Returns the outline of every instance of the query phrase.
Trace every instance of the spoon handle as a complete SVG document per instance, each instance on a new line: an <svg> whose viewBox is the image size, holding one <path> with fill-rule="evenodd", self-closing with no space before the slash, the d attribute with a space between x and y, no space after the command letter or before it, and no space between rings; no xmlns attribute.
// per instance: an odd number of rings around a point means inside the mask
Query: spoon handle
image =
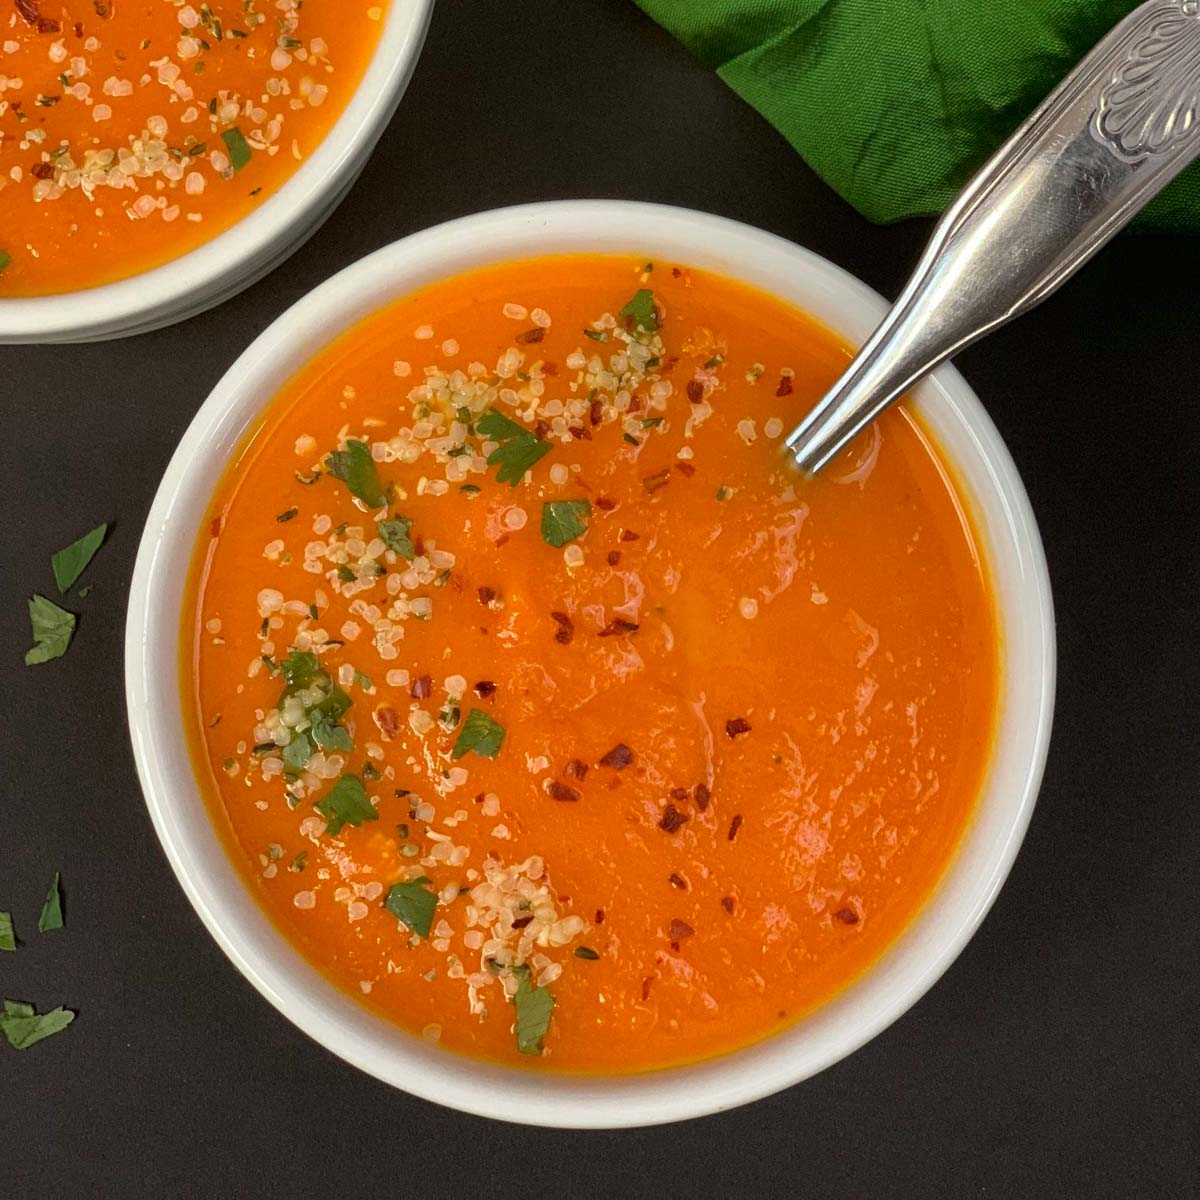
<svg viewBox="0 0 1200 1200"><path fill-rule="evenodd" d="M889 404L946 358L1043 300L1094 254L1200 152L1200 0L1149 0L1123 20L1092 50L987 163L942 218L913 275L891 311L838 382L789 437L786 444L800 467L816 472Z"/></svg>

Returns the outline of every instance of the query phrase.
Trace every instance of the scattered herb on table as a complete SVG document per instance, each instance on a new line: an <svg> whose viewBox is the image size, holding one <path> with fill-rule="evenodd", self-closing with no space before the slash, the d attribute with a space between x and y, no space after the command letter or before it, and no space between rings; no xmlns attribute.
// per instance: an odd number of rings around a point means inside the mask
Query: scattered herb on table
<svg viewBox="0 0 1200 1200"><path fill-rule="evenodd" d="M483 710L472 708L462 726L452 751L452 758L459 759L471 750L479 757L493 759L497 757L506 735L506 729Z"/></svg>
<svg viewBox="0 0 1200 1200"><path fill-rule="evenodd" d="M82 574L103 542L108 529L107 523L102 523L68 546L52 555L51 562L53 573L60 593L65 595Z"/></svg>
<svg viewBox="0 0 1200 1200"><path fill-rule="evenodd" d="M584 519L591 514L591 503L585 499L546 501L543 506L541 522L541 532L543 540L551 546L560 548L582 536L587 532L588 526Z"/></svg>
<svg viewBox="0 0 1200 1200"><path fill-rule="evenodd" d="M17 947L15 933L11 913L7 912L0 912L0 950L9 951L15 951Z"/></svg>
<svg viewBox="0 0 1200 1200"><path fill-rule="evenodd" d="M519 1053L539 1055L543 1052L543 1039L548 1030L552 1011L554 1007L554 997L547 986L535 988L530 983L527 970L520 978L513 1000L516 1013L516 1036Z"/></svg>
<svg viewBox="0 0 1200 1200"><path fill-rule="evenodd" d="M327 824L326 832L335 837L347 823L356 828L365 822L378 819L378 813L368 798L362 781L355 775L343 775L323 799L315 803L315 807L325 819Z"/></svg>
<svg viewBox="0 0 1200 1200"><path fill-rule="evenodd" d="M487 459L488 466L498 466L497 480L502 483L506 482L514 487L521 482L526 472L551 450L551 445L538 439L532 432L489 407L480 417L476 423L477 436L500 443Z"/></svg>
<svg viewBox="0 0 1200 1200"><path fill-rule="evenodd" d="M3 1002L3 1011L0 1015L0 1030L14 1049L23 1050L39 1041L62 1031L73 1021L75 1013L60 1007L43 1014L37 1014L32 1005L6 998Z"/></svg>
<svg viewBox="0 0 1200 1200"><path fill-rule="evenodd" d="M428 877L422 876L415 879L394 884L390 889L383 906L420 937L428 939L437 902L437 896L422 885L429 882Z"/></svg>
<svg viewBox="0 0 1200 1200"><path fill-rule="evenodd" d="M60 879L60 874L56 872L39 917L38 926L40 932L45 932L62 928L64 924L62 906Z"/></svg>
<svg viewBox="0 0 1200 1200"><path fill-rule="evenodd" d="M325 461L326 471L345 484L351 493L373 509L383 508L387 502L387 490L381 482L369 446L360 440L349 439L344 450L335 450L328 455Z"/></svg>
<svg viewBox="0 0 1200 1200"><path fill-rule="evenodd" d="M76 626L76 617L42 596L36 594L29 599L29 613L34 646L26 653L24 661L27 666L43 663L63 655L68 648Z"/></svg>

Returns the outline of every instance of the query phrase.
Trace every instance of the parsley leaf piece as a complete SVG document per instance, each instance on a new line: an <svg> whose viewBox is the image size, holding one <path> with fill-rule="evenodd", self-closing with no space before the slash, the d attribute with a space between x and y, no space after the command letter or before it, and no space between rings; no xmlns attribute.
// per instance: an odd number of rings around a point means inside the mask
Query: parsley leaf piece
<svg viewBox="0 0 1200 1200"><path fill-rule="evenodd" d="M387 547L402 557L411 561L415 556L415 548L410 536L412 520L399 515L392 519L377 522L378 534Z"/></svg>
<svg viewBox="0 0 1200 1200"><path fill-rule="evenodd" d="M15 951L17 947L15 933L10 912L0 912L0 950L7 951Z"/></svg>
<svg viewBox="0 0 1200 1200"><path fill-rule="evenodd" d="M519 980L513 1001L516 1012L516 1036L519 1053L539 1055L543 1052L542 1041L548 1029L554 1004L554 999L548 987L532 988L527 975L523 975Z"/></svg>
<svg viewBox="0 0 1200 1200"><path fill-rule="evenodd" d="M239 171L249 164L252 158L252 150L238 127L221 132L221 137L227 149L234 172Z"/></svg>
<svg viewBox="0 0 1200 1200"><path fill-rule="evenodd" d="M368 799L362 781L355 775L343 775L327 795L315 804L315 808L325 817L327 824L326 832L335 837L346 823L358 828L365 821L378 820L378 813Z"/></svg>
<svg viewBox="0 0 1200 1200"><path fill-rule="evenodd" d="M42 596L36 594L29 599L29 613L33 638L35 645L26 653L24 661L27 666L39 664L61 656L65 653L72 638L76 623L75 615L62 609Z"/></svg>
<svg viewBox="0 0 1200 1200"><path fill-rule="evenodd" d="M541 523L541 533L544 541L552 547L562 547L586 533L588 527L583 518L591 514L591 502L583 498L575 500L552 501L544 502Z"/></svg>
<svg viewBox="0 0 1200 1200"><path fill-rule="evenodd" d="M107 522L98 526L65 548L52 555L51 562L54 575L60 594L65 594L82 574L101 545L108 529Z"/></svg>
<svg viewBox="0 0 1200 1200"><path fill-rule="evenodd" d="M62 909L60 882L60 874L56 872L39 917L38 928L41 933L62 928L64 924Z"/></svg>
<svg viewBox="0 0 1200 1200"><path fill-rule="evenodd" d="M526 471L530 469L551 450L551 445L538 439L532 432L489 407L476 422L476 434L484 439L498 442L499 446L487 457L488 466L498 466L497 481L502 483L506 482L514 487L521 482Z"/></svg>
<svg viewBox="0 0 1200 1200"><path fill-rule="evenodd" d="M574 951L574 956L581 959L591 961L599 960L600 956L598 952L591 948L586 946L579 946Z"/></svg>
<svg viewBox="0 0 1200 1200"><path fill-rule="evenodd" d="M353 742L348 731L342 726L330 720L323 713L315 712L310 731L312 739L321 750L349 751L353 749Z"/></svg>
<svg viewBox="0 0 1200 1200"><path fill-rule="evenodd" d="M60 1007L44 1014L36 1014L31 1005L6 999L4 1003L4 1011L0 1016L0 1030L14 1049L23 1050L41 1040L63 1030L73 1021L75 1013Z"/></svg>
<svg viewBox="0 0 1200 1200"><path fill-rule="evenodd" d="M313 752L312 742L306 732L297 732L283 749L281 757L286 769L293 774L300 774Z"/></svg>
<svg viewBox="0 0 1200 1200"><path fill-rule="evenodd" d="M279 666L288 685L284 696L310 687L321 671L317 657L312 652L291 650L287 658L281 661Z"/></svg>
<svg viewBox="0 0 1200 1200"><path fill-rule="evenodd" d="M646 289L639 289L620 311L619 315L627 328L649 332L657 332L660 327L652 290Z"/></svg>
<svg viewBox="0 0 1200 1200"><path fill-rule="evenodd" d="M421 885L430 882L423 876L417 879L394 884L390 889L384 902L384 907L420 937L428 939L437 902L436 895Z"/></svg>
<svg viewBox="0 0 1200 1200"><path fill-rule="evenodd" d="M11 255L4 251L0 251L0 272L4 271L12 262Z"/></svg>
<svg viewBox="0 0 1200 1200"><path fill-rule="evenodd" d="M497 757L506 735L506 730L485 711L477 708L472 708L462 726L452 751L452 758L456 760L462 757L469 751L473 751L477 756L492 759Z"/></svg>
<svg viewBox="0 0 1200 1200"><path fill-rule="evenodd" d="M346 442L346 450L335 450L326 457L325 464L327 472L345 484L351 493L373 509L381 508L387 504L387 491L381 482L368 445L361 440L351 439Z"/></svg>

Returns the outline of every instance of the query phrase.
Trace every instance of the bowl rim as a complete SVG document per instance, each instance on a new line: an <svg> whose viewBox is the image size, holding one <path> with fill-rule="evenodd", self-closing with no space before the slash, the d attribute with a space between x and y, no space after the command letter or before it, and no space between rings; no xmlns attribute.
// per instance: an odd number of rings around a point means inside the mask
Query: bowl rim
<svg viewBox="0 0 1200 1200"><path fill-rule="evenodd" d="M257 280L297 249L341 200L394 113L416 66L435 0L389 0L378 44L346 107L311 154L274 194L243 218L185 254L127 278L74 291L29 297L0 297L0 345L97 340L139 333L170 324L223 301Z"/></svg>
<svg viewBox="0 0 1200 1200"><path fill-rule="evenodd" d="M869 287L822 257L760 229L692 210L631 202L574 200L537 203L464 217L406 237L356 262L304 297L263 332L236 361L197 412L170 462L148 516L131 583L126 635L126 686L130 728L137 768L155 830L186 894L214 938L242 973L276 1008L324 1047L385 1082L463 1112L520 1123L571 1128L610 1128L649 1125L707 1115L764 1097L807 1078L853 1052L908 1010L949 967L985 917L1016 857L1040 787L1052 725L1056 664L1053 605L1046 562L1033 513L1011 457L978 399L953 366L943 366L914 391L915 402L966 490L991 571L1001 629L1002 693L993 761L972 822L934 895L895 942L856 981L797 1023L750 1046L698 1063L621 1077L546 1073L476 1061L432 1047L368 1010L324 979L278 932L242 882L208 814L189 761L179 755L179 603L197 532L195 511L205 511L230 449L238 445L281 384L321 346L383 304L433 281L480 266L558 252L644 254L721 272L768 290L817 316L852 343L861 345L889 306Z"/></svg>

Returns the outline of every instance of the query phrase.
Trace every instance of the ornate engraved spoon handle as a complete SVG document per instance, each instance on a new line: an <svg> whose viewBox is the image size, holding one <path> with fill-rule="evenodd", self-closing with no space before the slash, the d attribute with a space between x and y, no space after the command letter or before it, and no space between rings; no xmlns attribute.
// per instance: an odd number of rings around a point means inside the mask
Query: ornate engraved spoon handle
<svg viewBox="0 0 1200 1200"><path fill-rule="evenodd" d="M942 218L914 274L891 311L839 381L790 436L786 444L800 467L815 472L903 391L957 351L1040 302L1094 254L1200 152L1200 0L1148 0L1113 29L995 154Z"/></svg>

